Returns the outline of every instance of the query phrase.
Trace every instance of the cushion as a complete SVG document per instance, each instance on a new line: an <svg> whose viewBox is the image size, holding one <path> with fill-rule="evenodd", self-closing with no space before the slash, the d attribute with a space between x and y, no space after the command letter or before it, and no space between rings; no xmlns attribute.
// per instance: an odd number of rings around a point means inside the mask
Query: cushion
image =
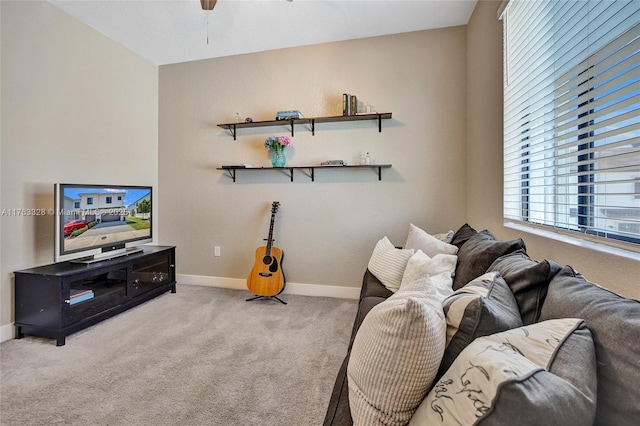
<svg viewBox="0 0 640 426"><path fill-rule="evenodd" d="M440 304L432 299L436 293L427 280L416 280L403 286L387 300L373 307L363 321L354 340L347 368L350 410L355 425L383 424L406 424L433 384L444 350L446 325Z"/></svg>
<svg viewBox="0 0 640 426"><path fill-rule="evenodd" d="M498 272L492 272L483 275L457 291L443 302L447 325L446 348L440 368L440 376L448 369L460 353L476 338L523 326L517 303L510 289Z"/></svg>
<svg viewBox="0 0 640 426"><path fill-rule="evenodd" d="M434 234L433 236L438 239L446 243L451 244L453 237L455 233L453 230L450 230L445 233Z"/></svg>
<svg viewBox="0 0 640 426"><path fill-rule="evenodd" d="M399 288L406 265L410 257L414 254L414 250L403 249L399 249L394 246L386 236L377 242L368 264L368 268L371 273L382 282L385 287L394 292Z"/></svg>
<svg viewBox="0 0 640 426"><path fill-rule="evenodd" d="M434 300L441 304L444 299L452 294L453 274L455 270L457 259L456 255L439 254L433 257L430 257L419 249L415 254L410 258L408 262L402 278L401 287L416 281L425 280L429 280L429 284L435 289Z"/></svg>
<svg viewBox="0 0 640 426"><path fill-rule="evenodd" d="M550 279L563 267L554 262L546 260L539 262L532 260L523 249L499 258L489 267L487 271L499 271L513 293L518 304L523 325L528 325L538 321L546 294Z"/></svg>
<svg viewBox="0 0 640 426"><path fill-rule="evenodd" d="M458 263L454 278L453 289L456 290L462 287L474 279L485 273L489 267L497 258L513 252L520 249L525 249L525 242L520 238L508 241L497 241L489 231L485 230L469 238L462 246L458 252Z"/></svg>
<svg viewBox="0 0 640 426"><path fill-rule="evenodd" d="M467 224L465 224L455 232L450 243L460 248L465 244L468 239L478 233L474 228Z"/></svg>
<svg viewBox="0 0 640 426"><path fill-rule="evenodd" d="M409 249L421 250L430 257L432 257L438 254L450 254L455 255L459 249L455 246L444 242L429 234L425 231L410 223L407 239L404 248Z"/></svg>
<svg viewBox="0 0 640 426"><path fill-rule="evenodd" d="M567 265L557 274L551 280L545 302L542 308L541 320L572 316L583 318L593 335L597 363L598 401L595 425L607 425L626 426L637 425L640 418L640 370L638 361L640 352L640 302L625 298L592 284Z"/></svg>
<svg viewBox="0 0 640 426"><path fill-rule="evenodd" d="M577 426L592 425L596 407L595 351L591 335L583 320L571 318L542 322L479 338L468 346L429 393L411 420L410 425L474 425L481 424L531 426L543 424L557 426Z"/></svg>

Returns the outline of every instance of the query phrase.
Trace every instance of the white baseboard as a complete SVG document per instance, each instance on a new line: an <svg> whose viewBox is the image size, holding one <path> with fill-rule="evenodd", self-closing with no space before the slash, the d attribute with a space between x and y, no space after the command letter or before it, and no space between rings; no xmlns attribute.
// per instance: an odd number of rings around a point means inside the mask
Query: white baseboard
<svg viewBox="0 0 640 426"><path fill-rule="evenodd" d="M14 338L14 331L15 327L14 327L13 323L9 324L1 325L0 330L0 342L3 342Z"/></svg>
<svg viewBox="0 0 640 426"><path fill-rule="evenodd" d="M321 297L329 297L351 299L358 299L360 294L360 288L352 287L333 286L313 284L291 283L287 282L284 289L283 294L290 294ZM247 290L245 279L227 278L193 275L177 274L176 278L177 284L196 285L225 288L241 290Z"/></svg>

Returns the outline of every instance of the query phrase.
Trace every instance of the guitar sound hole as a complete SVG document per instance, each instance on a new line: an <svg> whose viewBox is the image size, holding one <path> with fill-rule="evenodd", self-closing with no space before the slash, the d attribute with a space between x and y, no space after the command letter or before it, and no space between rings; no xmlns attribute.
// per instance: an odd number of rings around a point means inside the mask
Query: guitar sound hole
<svg viewBox="0 0 640 426"><path fill-rule="evenodd" d="M263 264L267 265L271 264L273 260L272 256L264 256L263 259Z"/></svg>

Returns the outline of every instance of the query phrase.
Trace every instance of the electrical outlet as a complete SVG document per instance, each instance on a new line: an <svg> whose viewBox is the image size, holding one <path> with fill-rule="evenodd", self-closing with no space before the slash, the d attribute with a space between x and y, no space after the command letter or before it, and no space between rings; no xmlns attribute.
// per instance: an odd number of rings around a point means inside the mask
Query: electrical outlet
<svg viewBox="0 0 640 426"><path fill-rule="evenodd" d="M214 255L215 257L219 257L220 255L220 246L214 246Z"/></svg>

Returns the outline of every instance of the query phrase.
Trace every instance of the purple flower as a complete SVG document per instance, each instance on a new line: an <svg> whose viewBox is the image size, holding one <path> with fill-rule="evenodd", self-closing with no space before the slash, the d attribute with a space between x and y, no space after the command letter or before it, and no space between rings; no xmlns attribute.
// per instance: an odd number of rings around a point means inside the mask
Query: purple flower
<svg viewBox="0 0 640 426"><path fill-rule="evenodd" d="M271 136L265 139L265 148L268 149L276 149L276 150L290 147L292 146L290 138L286 136Z"/></svg>

